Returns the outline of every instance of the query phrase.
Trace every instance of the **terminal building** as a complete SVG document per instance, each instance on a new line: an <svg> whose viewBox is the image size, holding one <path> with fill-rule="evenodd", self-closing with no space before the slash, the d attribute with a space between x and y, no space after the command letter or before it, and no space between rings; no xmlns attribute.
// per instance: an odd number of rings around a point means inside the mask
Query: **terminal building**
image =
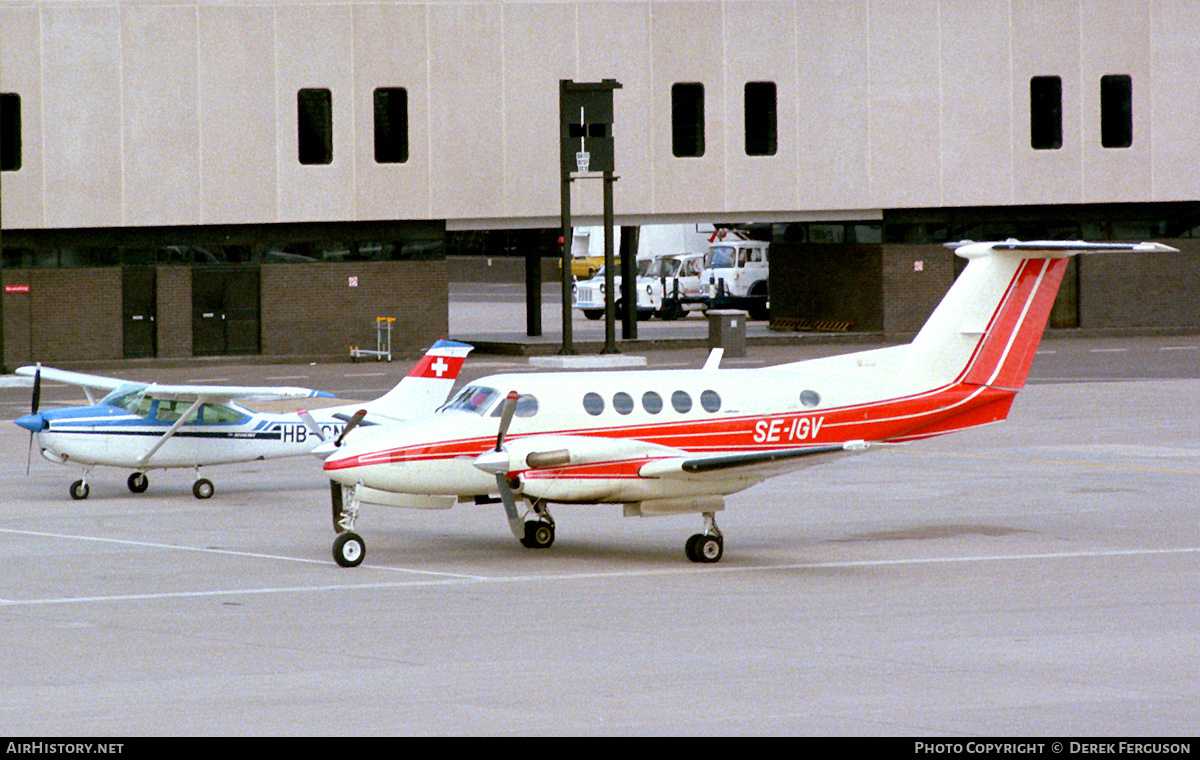
<svg viewBox="0 0 1200 760"><path fill-rule="evenodd" d="M449 254L480 251L478 240L524 256L528 265L559 254L559 80L620 82L614 101L616 224L737 224L771 241L771 317L838 321L892 340L911 336L952 282L957 264L941 244L961 239L1161 240L1181 249L1179 255L1089 257L1073 263L1052 317L1052 329L1104 332L1200 332L1200 97L1200 0L746 0L734 2L659 0L380 0L328 3L305 0L3 0L0 4L0 247L3 251L3 363L77 363L255 354L285 359L346 358L350 345L370 343L376 316L395 317L394 351L413 354L447 333ZM571 211L578 225L600 223L601 182L576 181Z"/></svg>

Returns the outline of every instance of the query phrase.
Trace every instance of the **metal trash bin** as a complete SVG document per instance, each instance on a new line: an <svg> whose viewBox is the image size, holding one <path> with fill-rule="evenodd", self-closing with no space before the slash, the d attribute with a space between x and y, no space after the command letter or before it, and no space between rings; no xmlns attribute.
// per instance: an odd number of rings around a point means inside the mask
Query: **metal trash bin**
<svg viewBox="0 0 1200 760"><path fill-rule="evenodd" d="M749 314L745 311L732 309L720 309L706 311L709 332L708 341L709 348L723 348L725 357L741 357L746 355L746 326Z"/></svg>

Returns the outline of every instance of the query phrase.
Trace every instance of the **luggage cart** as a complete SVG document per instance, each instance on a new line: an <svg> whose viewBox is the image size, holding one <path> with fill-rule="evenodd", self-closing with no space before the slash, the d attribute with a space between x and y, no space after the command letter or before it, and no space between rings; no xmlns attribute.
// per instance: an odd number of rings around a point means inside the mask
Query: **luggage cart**
<svg viewBox="0 0 1200 760"><path fill-rule="evenodd" d="M365 356L373 356L377 360L384 359L390 363L392 359L391 344L392 324L396 318L384 317L377 317L375 326L376 338L376 346L374 350L360 348L352 345L350 353L353 362Z"/></svg>

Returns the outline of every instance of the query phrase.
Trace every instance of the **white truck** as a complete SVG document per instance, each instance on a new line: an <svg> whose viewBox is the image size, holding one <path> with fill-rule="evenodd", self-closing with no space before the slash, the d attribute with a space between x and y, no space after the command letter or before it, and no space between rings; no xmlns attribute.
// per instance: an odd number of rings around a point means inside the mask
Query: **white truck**
<svg viewBox="0 0 1200 760"><path fill-rule="evenodd" d="M707 287L707 309L735 308L747 311L752 319L767 319L769 315L769 295L768 288L769 276L768 253L769 243L751 239L742 232L723 230L716 235L704 257L704 268L700 279Z"/></svg>

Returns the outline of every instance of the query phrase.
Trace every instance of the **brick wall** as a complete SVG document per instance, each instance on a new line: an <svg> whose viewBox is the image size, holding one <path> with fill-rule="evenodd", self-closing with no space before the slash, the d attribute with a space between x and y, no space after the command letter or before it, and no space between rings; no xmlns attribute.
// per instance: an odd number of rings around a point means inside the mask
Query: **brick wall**
<svg viewBox="0 0 1200 760"><path fill-rule="evenodd" d="M394 356L415 356L448 332L448 302L447 269L445 260L416 261L262 265L261 271L261 338L263 355L349 357L350 347L375 348L375 317L393 317L392 348Z"/></svg>
<svg viewBox="0 0 1200 760"><path fill-rule="evenodd" d="M192 355L192 275L190 267L182 266L156 267L156 297L157 353L159 357L169 358L188 357Z"/></svg>
<svg viewBox="0 0 1200 760"><path fill-rule="evenodd" d="M917 245L889 244L883 246L882 263L883 301L884 305L883 328L885 339L891 341L908 341L921 327L954 281L954 254L940 245Z"/></svg>
<svg viewBox="0 0 1200 760"><path fill-rule="evenodd" d="M1100 254L1081 257L1079 264L1079 299L1080 328L1102 330L1127 327L1180 330L1200 330L1200 240L1161 240L1178 249L1180 253L1128 254Z"/></svg>
<svg viewBox="0 0 1200 760"><path fill-rule="evenodd" d="M881 280L881 246L875 245L793 244L795 243L772 243L770 254L771 316L773 320L799 319L822 321L849 322L853 331L879 331L883 329L883 296Z"/></svg>
<svg viewBox="0 0 1200 760"><path fill-rule="evenodd" d="M122 291L121 268L82 268L5 270L4 285L29 285L29 293L4 293L5 341L5 363L10 367L36 362L47 364L118 359L123 356Z"/></svg>

